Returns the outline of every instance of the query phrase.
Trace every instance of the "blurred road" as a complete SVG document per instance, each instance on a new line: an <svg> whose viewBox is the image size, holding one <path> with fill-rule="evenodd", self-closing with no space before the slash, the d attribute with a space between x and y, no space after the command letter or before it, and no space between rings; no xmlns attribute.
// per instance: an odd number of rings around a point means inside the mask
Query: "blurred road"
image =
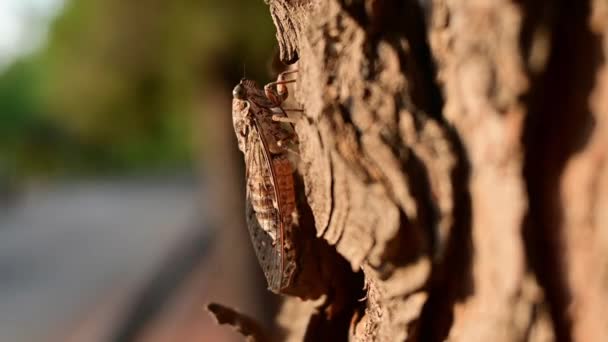
<svg viewBox="0 0 608 342"><path fill-rule="evenodd" d="M151 178L144 180L109 180L59 184L27 190L13 208L0 208L0 341L47 341L61 330L69 327L82 316L99 306L99 302L140 285L174 246L194 229L200 227L201 215L197 191L200 187L191 180Z"/></svg>

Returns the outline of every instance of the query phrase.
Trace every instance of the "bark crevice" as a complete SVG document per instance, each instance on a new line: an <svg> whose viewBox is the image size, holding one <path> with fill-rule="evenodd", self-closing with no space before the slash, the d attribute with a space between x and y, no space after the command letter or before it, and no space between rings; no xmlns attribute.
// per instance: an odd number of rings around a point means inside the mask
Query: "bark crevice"
<svg viewBox="0 0 608 342"><path fill-rule="evenodd" d="M608 337L600 319L608 282L591 270L607 266L608 237L603 238L600 222L608 222L599 212L608 207L608 201L601 190L608 187L605 164L607 139L600 134L607 131L608 100L601 100L608 87L608 74L603 57L608 49L608 7L597 0L578 2L497 1L493 3L438 0L427 2L384 0L268 0L283 61L291 63L298 59L298 80L292 97L305 108L304 119L295 126L300 142L300 170L313 240L317 238L342 261L341 272L357 286L333 285L325 307L286 300L280 319L289 336L321 339L332 336L324 327L333 326L327 308L341 308L339 339L432 341L509 340L550 341L588 340L589 335ZM284 319L292 314L307 323L299 326ZM588 278L592 286L586 292L582 286Z"/></svg>
<svg viewBox="0 0 608 342"><path fill-rule="evenodd" d="M562 177L567 161L587 144L594 126L594 118L589 107L589 95L595 85L596 77L602 63L600 38L591 31L589 23L591 13L589 2L585 1L575 5L564 2L557 9L548 3L539 4L529 3L524 13L530 13L523 26L529 28L522 37L525 55L531 55L535 39L543 39L533 33L540 29L551 32L545 65L532 80L529 92L523 97L529 112L525 126L523 140L526 153L523 172L526 183L529 200L529 207L523 233L530 264L544 289L550 306L556 339L560 341L573 341L573 320L569 308L573 300L571 288L567 278L569 259L567 248L564 242L566 229L563 215L565 202L560 193ZM533 13L545 13L544 17L534 17Z"/></svg>

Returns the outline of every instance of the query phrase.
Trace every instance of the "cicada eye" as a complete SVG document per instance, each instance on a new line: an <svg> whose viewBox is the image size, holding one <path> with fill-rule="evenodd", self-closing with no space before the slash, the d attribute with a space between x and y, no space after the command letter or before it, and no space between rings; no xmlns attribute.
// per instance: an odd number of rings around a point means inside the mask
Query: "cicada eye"
<svg viewBox="0 0 608 342"><path fill-rule="evenodd" d="M244 87L240 84L237 84L233 90L233 97L240 100L245 100L246 96L246 91Z"/></svg>

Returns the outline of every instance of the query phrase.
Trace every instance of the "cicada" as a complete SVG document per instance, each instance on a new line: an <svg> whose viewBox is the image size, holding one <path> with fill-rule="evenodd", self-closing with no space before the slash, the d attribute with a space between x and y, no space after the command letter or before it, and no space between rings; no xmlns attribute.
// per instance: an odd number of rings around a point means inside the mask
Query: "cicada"
<svg viewBox="0 0 608 342"><path fill-rule="evenodd" d="M289 159L287 145L294 141L295 135L289 119L281 105L287 97L286 84L294 81L287 81L283 78L294 70L280 74L278 80L265 86L263 91L253 80L242 79L233 91L233 122L239 148L244 154L246 170L246 211L247 225L256 255L265 275L270 290L277 293L281 292L292 283L296 267L296 254L293 241L293 230L297 220L297 214L292 163Z"/></svg>

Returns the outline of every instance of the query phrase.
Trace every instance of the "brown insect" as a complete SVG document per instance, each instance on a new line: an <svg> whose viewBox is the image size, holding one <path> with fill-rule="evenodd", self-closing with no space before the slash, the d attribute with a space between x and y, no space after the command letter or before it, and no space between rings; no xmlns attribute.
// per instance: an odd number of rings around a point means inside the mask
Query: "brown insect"
<svg viewBox="0 0 608 342"><path fill-rule="evenodd" d="M293 167L288 157L287 143L294 140L295 136L291 120L287 116L281 105L288 95L286 85L295 80L284 80L285 76L296 71L289 71L279 75L277 81L266 85L262 91L253 80L242 79L233 91L233 103L232 108L234 129L237 137L239 149L244 153L246 169L247 188L246 209L247 225L257 258L264 272L270 290L277 293L288 287L292 282L296 266L296 254L292 237L297 218L293 172Z"/></svg>

